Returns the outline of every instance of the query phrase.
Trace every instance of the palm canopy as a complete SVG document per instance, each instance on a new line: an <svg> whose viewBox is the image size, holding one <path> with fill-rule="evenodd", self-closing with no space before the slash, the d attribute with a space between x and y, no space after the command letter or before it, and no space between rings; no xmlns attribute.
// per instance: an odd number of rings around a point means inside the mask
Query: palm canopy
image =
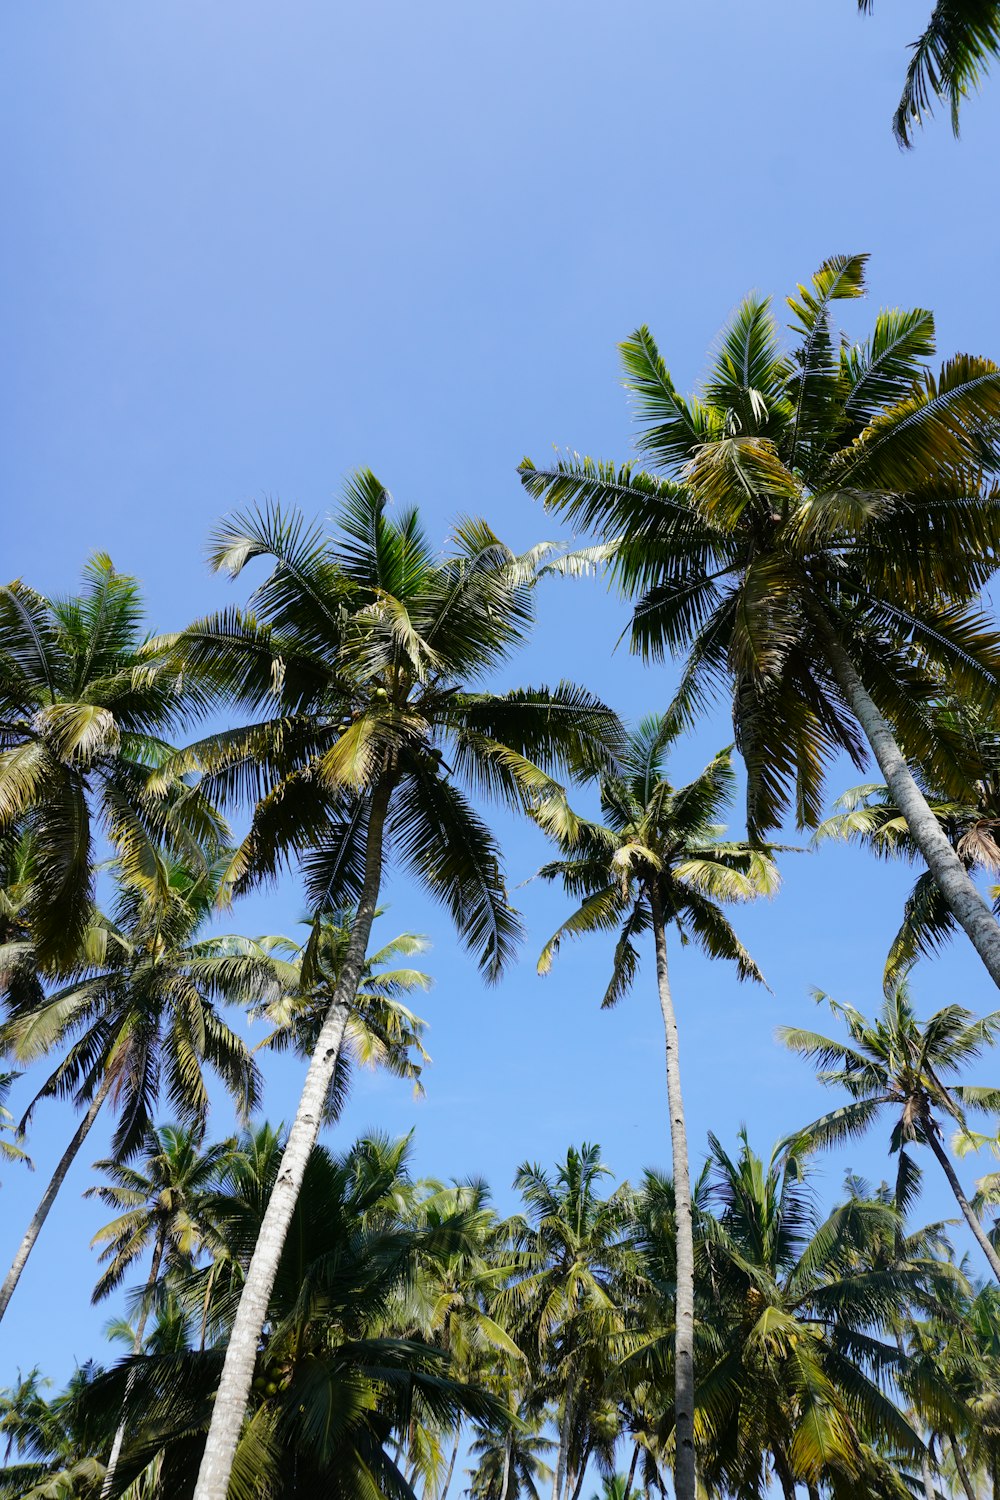
<svg viewBox="0 0 1000 1500"><path fill-rule="evenodd" d="M414 509L390 514L390 496L367 470L349 481L335 532L327 538L297 515L272 507L235 516L218 530L212 544L213 564L235 576L254 558L269 557L274 565L243 610L232 609L197 623L172 641L175 657L199 683L222 694L255 721L194 744L172 767L200 771L213 794L225 800L247 795L256 803L252 824L230 872L237 889L273 876L288 861L301 865L311 906L320 911L357 903L363 885L369 805L376 792L388 803L386 836L397 854L446 906L489 979L497 978L521 929L504 890L498 846L460 784L521 809L562 798L553 776L562 768L594 769L617 736L617 719L587 691L566 683L499 694L480 686L527 637L532 618L532 587L546 548L516 557L481 520L462 520L455 527L447 557L432 552Z"/></svg>
<svg viewBox="0 0 1000 1500"><path fill-rule="evenodd" d="M112 1158L94 1164L107 1180L84 1192L115 1212L115 1217L95 1233L91 1243L99 1248L103 1268L92 1298L99 1302L119 1286L137 1261L152 1251L149 1292L161 1275L188 1270L200 1250L213 1238L212 1214L221 1205L220 1178L227 1158L236 1145L234 1139L202 1146L201 1131L167 1124L150 1128L143 1143L140 1161L135 1165ZM140 1307L140 1317L144 1319L149 1304Z"/></svg>
<svg viewBox="0 0 1000 1500"><path fill-rule="evenodd" d="M983 1054L1000 1035L1000 1010L980 1018L958 1004L946 1005L922 1023L916 1017L905 983L900 981L885 998L877 1018L872 1022L854 1007L817 993L847 1030L845 1041L797 1027L779 1027L778 1038L792 1051L819 1064L819 1082L847 1093L851 1101L796 1133L798 1140L822 1147L862 1134L882 1116L892 1121L891 1151L904 1153L908 1144L939 1142L942 1130L937 1116L945 1114L963 1130L967 1128L967 1112L1000 1113L1000 1089L962 1084L954 1081L963 1068Z"/></svg>
<svg viewBox="0 0 1000 1500"><path fill-rule="evenodd" d="M393 1436L403 1434L416 1407L448 1426L464 1415L483 1421L498 1415L492 1398L454 1379L448 1356L420 1342L385 1333L386 1313L417 1271L419 1258L462 1237L462 1214L431 1230L400 1222L399 1207L409 1196L406 1143L370 1138L335 1158L321 1147L313 1151L270 1301L251 1402L234 1465L231 1495L271 1499L316 1492L355 1500L378 1493L396 1500L412 1500L413 1490L390 1453ZM125 1393L128 1431L114 1494L143 1475L154 1497L190 1494L218 1377L219 1349L133 1358L102 1382L87 1403L96 1420L100 1400L112 1421ZM260 1213L270 1193L269 1175L278 1170L280 1154L251 1139L245 1143L254 1159L245 1174L232 1173L244 1196L218 1215L218 1228L233 1263L245 1267L253 1251ZM199 1312L201 1281L194 1281L192 1305ZM212 1321L225 1328L226 1305ZM129 1371L133 1376L131 1395L125 1389Z"/></svg>
<svg viewBox="0 0 1000 1500"><path fill-rule="evenodd" d="M94 866L100 835L109 840L119 861L137 883L155 878L155 851L164 846L176 856L191 859L198 849L220 844L224 831L202 794L162 771L172 748L166 739L199 700L199 688L152 652L142 627L142 604L136 579L117 573L108 557L97 553L86 567L82 591L65 599L49 599L17 580L0 588L0 839L27 829L34 844L34 869L28 910L41 960L71 957L89 919L94 891Z"/></svg>
<svg viewBox="0 0 1000 1500"><path fill-rule="evenodd" d="M143 1147L162 1093L183 1124L202 1124L210 1104L203 1067L211 1066L243 1113L251 1111L259 1100L260 1077L245 1043L222 1019L218 1002L248 1004L274 983L273 967L266 953L245 938L203 935L202 930L214 911L226 858L196 870L160 858L156 897L120 872L111 916L97 915L86 935L81 971L35 1002L13 1003L0 1030L0 1045L20 1061L32 1062L65 1045L63 1057L37 1092L28 1112L45 1096L73 1097L80 1103L93 1100L109 1080L118 1121L113 1138L114 1156L127 1159Z"/></svg>
<svg viewBox="0 0 1000 1500"><path fill-rule="evenodd" d="M950 111L952 130L958 136L960 107L969 94L979 88L991 63L1000 51L1000 8L995 0L937 0L924 30L911 47L911 55L901 95L893 120L893 131L900 146L911 147L914 129L933 113L935 103L946 103ZM861 13L872 13L874 0L857 0Z"/></svg>
<svg viewBox="0 0 1000 1500"><path fill-rule="evenodd" d="M566 857L543 866L538 875L548 880L560 879L568 893L583 900L547 943L538 962L539 972L547 972L564 938L599 932L618 932L611 977L603 1003L612 1006L630 989L639 965L636 939L651 928L651 893L655 887L664 923L674 923L685 940L693 940L711 956L733 960L740 977L762 981L761 973L722 911L719 903L746 900L778 890L778 874L769 848L725 839L720 818L732 801L736 779L728 750L720 751L694 781L678 788L668 782L666 768L667 754L681 731L671 715L646 717L630 734L615 767L600 776L600 797L604 823L574 819L557 836Z"/></svg>
<svg viewBox="0 0 1000 1500"><path fill-rule="evenodd" d="M405 1004L404 997L430 988L431 980L423 971L398 962L427 951L428 939L405 931L395 936L366 957L345 1030L345 1046L340 1052L328 1094L328 1117L335 1120L348 1090L351 1060L371 1068L385 1068L396 1076L413 1080L418 1089L422 1065L429 1059L421 1040L426 1023ZM355 915L352 910L316 914L309 922L306 942L299 944L285 938L260 938L256 941L275 963L276 987L249 1011L251 1020L264 1020L274 1028L257 1048L292 1052L307 1060L314 1052L344 964Z"/></svg>
<svg viewBox="0 0 1000 1500"><path fill-rule="evenodd" d="M753 832L776 826L792 802L800 827L820 821L825 767L841 751L863 764L863 742L844 681L858 677L909 757L925 765L950 795L964 795L968 778L955 745L933 716L942 677L973 704L992 699L1000 673L1000 640L976 599L996 567L1000 538L1000 499L988 476L999 458L1000 367L981 357L959 355L931 373L935 320L926 309L881 311L868 339L839 343L832 325L833 303L863 295L866 256L834 256L788 300L798 343L789 354L782 345L768 299L753 294L742 303L720 339L709 377L698 396L681 397L647 327L639 328L620 348L641 425L640 451L662 471L658 474L573 456L545 469L523 461L522 481L547 507L598 537L599 545L562 562L564 571L605 564L634 605L631 626L632 649L653 660L669 652L685 657L673 711L685 725L725 686L731 693L737 741L748 771L748 823Z"/></svg>
<svg viewBox="0 0 1000 1500"><path fill-rule="evenodd" d="M820 1220L802 1159L781 1145L766 1162L754 1154L744 1134L734 1159L712 1135L707 1201L699 1218L701 1274L712 1288L715 1308L704 1334L697 1395L705 1482L748 1497L765 1495L771 1472L790 1500L798 1483L830 1486L834 1494L906 1495L906 1489L873 1447L910 1458L922 1452L919 1438L884 1390L901 1361L892 1333L900 1304L923 1293L939 1269L932 1263L902 1261L891 1267L872 1263L871 1249L900 1231L899 1215L885 1203L852 1199Z"/></svg>

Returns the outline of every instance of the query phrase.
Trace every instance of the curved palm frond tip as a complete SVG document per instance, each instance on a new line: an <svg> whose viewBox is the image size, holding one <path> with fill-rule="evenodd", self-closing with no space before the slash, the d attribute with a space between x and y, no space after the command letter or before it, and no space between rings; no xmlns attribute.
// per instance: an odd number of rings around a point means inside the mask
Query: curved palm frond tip
<svg viewBox="0 0 1000 1500"><path fill-rule="evenodd" d="M932 115L936 104L948 105L953 133L959 135L960 108L971 93L979 89L992 63L1000 53L1000 7L995 0L937 0L924 31L910 47L911 55L900 99L893 118L893 132L902 147L912 147L914 129ZM858 9L866 15L874 10L874 0L858 0Z"/></svg>

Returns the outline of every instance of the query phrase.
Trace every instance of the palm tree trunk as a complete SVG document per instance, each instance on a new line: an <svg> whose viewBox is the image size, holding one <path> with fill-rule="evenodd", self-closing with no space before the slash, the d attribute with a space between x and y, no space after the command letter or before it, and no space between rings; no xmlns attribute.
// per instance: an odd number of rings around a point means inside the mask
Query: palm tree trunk
<svg viewBox="0 0 1000 1500"><path fill-rule="evenodd" d="M980 1245L998 1282L1000 1282L1000 1258L990 1241L982 1224L965 1195L934 1122L928 1120L926 1134L930 1145L947 1178L954 1196L970 1229Z"/></svg>
<svg viewBox="0 0 1000 1500"><path fill-rule="evenodd" d="M675 1203L676 1241L675 1371L675 1500L696 1500L696 1470L694 1436L694 1280L693 1215L685 1119L680 1078L678 1032L669 979L664 921L658 886L654 877L649 884L660 1006L664 1030L668 1102L670 1121Z"/></svg>
<svg viewBox="0 0 1000 1500"><path fill-rule="evenodd" d="M921 1469L925 1500L937 1500L934 1487L929 1456L925 1448L921 1458Z"/></svg>
<svg viewBox="0 0 1000 1500"><path fill-rule="evenodd" d="M978 1500L977 1493L972 1481L960 1450L960 1445L954 1437L949 1437L949 1444L954 1460L956 1469L963 1489L968 1500Z"/></svg>
<svg viewBox="0 0 1000 1500"><path fill-rule="evenodd" d="M584 1452L579 1470L574 1487L573 1487L571 1500L579 1500L580 1493L582 1488L586 1470L586 1466L589 1459L590 1450L588 1445ZM567 1490L569 1486L567 1482Z"/></svg>
<svg viewBox="0 0 1000 1500"><path fill-rule="evenodd" d="M944 900L969 937L995 984L1000 988L1000 927L940 826L903 757L892 730L869 695L849 657L827 621L818 615L817 622L833 672L850 708L864 732L892 796Z"/></svg>
<svg viewBox="0 0 1000 1500"><path fill-rule="evenodd" d="M567 1467L569 1439L571 1429L573 1380L571 1374L567 1379L562 1418L560 1423L557 1461L553 1475L552 1500L562 1500L562 1494Z"/></svg>
<svg viewBox="0 0 1000 1500"><path fill-rule="evenodd" d="M2 1319L31 1252L58 1193L79 1151L87 1137L112 1086L114 1075L108 1071L59 1162L22 1240L10 1269L0 1289L0 1321Z"/></svg>
<svg viewBox="0 0 1000 1500"><path fill-rule="evenodd" d="M142 1309L133 1342L133 1356L141 1354L145 1327L148 1317L150 1296L158 1278L166 1241L166 1226L162 1223L158 1232L149 1276L146 1285ZM122 1416L115 1433L106 1471L98 1500L107 1500L111 1493L125 1435L125 1417L135 1378L135 1370L131 1369L127 1378L123 1401Z"/></svg>
<svg viewBox="0 0 1000 1500"><path fill-rule="evenodd" d="M630 1465L626 1481L623 1500L631 1500L631 1494L636 1472L640 1449L640 1445L637 1441L634 1446Z"/></svg>
<svg viewBox="0 0 1000 1500"><path fill-rule="evenodd" d="M499 1500L507 1500L507 1496L510 1482L512 1451L512 1437L509 1430L504 1438L504 1457L502 1475L502 1486Z"/></svg>
<svg viewBox="0 0 1000 1500"><path fill-rule="evenodd" d="M328 1089L335 1071L352 1002L361 977L380 890L385 819L395 778L388 771L372 789L368 821L363 885L342 968L325 1022L309 1065L298 1106L245 1281L229 1341L193 1500L226 1500L233 1461L245 1413L271 1291L306 1168L322 1122Z"/></svg>
<svg viewBox="0 0 1000 1500"><path fill-rule="evenodd" d="M437 1500L445 1500L453 1477L460 1442L461 1428L456 1428L456 1434L444 1483Z"/></svg>

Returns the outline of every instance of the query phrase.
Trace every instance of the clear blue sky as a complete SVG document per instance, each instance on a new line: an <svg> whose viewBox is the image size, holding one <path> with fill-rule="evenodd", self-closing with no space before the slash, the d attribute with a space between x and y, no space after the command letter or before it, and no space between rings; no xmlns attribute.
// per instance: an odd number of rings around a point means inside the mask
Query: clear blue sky
<svg viewBox="0 0 1000 1500"><path fill-rule="evenodd" d="M682 388L697 381L714 334L741 293L754 286L783 295L832 251L871 251L871 302L850 309L858 332L881 303L933 306L942 348L1000 355L994 186L1000 135L1000 84L966 109L959 144L941 119L901 156L888 129L905 55L925 5L886 0L863 22L849 0L619 0L506 0L505 4L223 0L146 5L53 3L4 7L0 20L3 346L1 572L54 592L70 589L89 550L101 548L143 579L155 627L172 628L239 592L207 575L203 542L223 511L268 494L324 514L350 468L367 464L443 538L456 512L482 512L517 546L553 532L515 479L521 454L544 458L553 444L624 459L632 437L614 347L639 321L651 324ZM574 1141L597 1139L620 1176L668 1161L659 1020L648 977L618 1013L600 1014L601 945L567 951L548 980L536 979L533 959L564 909L557 892L521 890L531 934L521 965L499 989L485 993L437 910L396 881L386 924L432 935L428 1098L378 1079L358 1086L339 1139L371 1125L397 1132L416 1124L418 1169L445 1176L483 1172L506 1207L515 1166L529 1156L548 1163ZM688 952L675 961L686 1089L695 1153L711 1127L729 1144L743 1120L761 1149L826 1106L806 1067L775 1048L775 1024L812 1021L811 985L871 1008L907 876L833 849L789 861L781 899L736 918L775 992L756 994ZM103 1214L79 1196L105 1143L98 1131L47 1226L0 1335L0 1384L36 1361L61 1379L78 1359L107 1353L99 1331L110 1310L87 1306L96 1268L86 1243ZM540 590L537 639L509 674L511 683L578 677L633 716L666 703L674 675L611 652L626 613L597 586L551 584ZM1 1256L9 1256L73 1121L66 1106L46 1105L31 1138L35 1176L6 1167L0 1203ZM955 998L982 1010L995 1002L980 968L959 949L918 974L916 992L925 1009ZM289 929L300 909L293 884L238 908L233 921L249 932ZM509 827L510 879L521 882L543 857L536 834ZM301 1074L286 1061L270 1072L267 1112L289 1116ZM720 720L678 756L678 775L697 769L730 734ZM876 1141L849 1160L877 1175L885 1160ZM835 1193L846 1159L824 1163L825 1190ZM935 1188L926 1212L949 1209Z"/></svg>

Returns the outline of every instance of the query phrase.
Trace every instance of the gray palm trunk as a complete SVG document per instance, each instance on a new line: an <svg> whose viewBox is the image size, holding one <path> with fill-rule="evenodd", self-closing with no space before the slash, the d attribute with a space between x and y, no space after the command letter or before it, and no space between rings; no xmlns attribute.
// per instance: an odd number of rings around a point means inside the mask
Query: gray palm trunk
<svg viewBox="0 0 1000 1500"><path fill-rule="evenodd" d="M568 1375L559 1432L559 1443L556 1466L553 1475L552 1500L561 1500L566 1476L569 1443L572 1421L572 1409L573 1377Z"/></svg>
<svg viewBox="0 0 1000 1500"><path fill-rule="evenodd" d="M343 964L327 1015L310 1062L297 1109L245 1281L229 1341L193 1500L227 1500L229 1481L252 1382L257 1355L276 1273L307 1165L321 1126L329 1087L335 1072L352 1003L362 974L381 884L384 825L393 784L388 773L372 790L368 820L363 884Z"/></svg>
<svg viewBox="0 0 1000 1500"><path fill-rule="evenodd" d="M953 1436L949 1436L949 1445L961 1485L968 1500L978 1500L976 1488L973 1484L962 1454L959 1443Z"/></svg>
<svg viewBox="0 0 1000 1500"><path fill-rule="evenodd" d="M133 1341L133 1355L137 1357L142 1351L143 1338L152 1294L157 1282L165 1248L166 1234L165 1226L161 1224L157 1237L149 1276L147 1280L141 1313ZM134 1384L135 1374L133 1369L128 1376L123 1400L122 1415L115 1433L106 1471L98 1500L107 1500L111 1494L125 1436L125 1415Z"/></svg>
<svg viewBox="0 0 1000 1500"><path fill-rule="evenodd" d="M819 625L832 670L850 708L862 728L892 796L936 884L953 915L966 932L995 984L1000 988L1000 926L940 826L908 766L891 729L866 690L850 658L826 621L820 620Z"/></svg>
<svg viewBox="0 0 1000 1500"><path fill-rule="evenodd" d="M506 1500L510 1483L512 1451L512 1434L508 1431L504 1439L504 1455L502 1475L502 1486L499 1500Z"/></svg>
<svg viewBox="0 0 1000 1500"><path fill-rule="evenodd" d="M114 1075L108 1071L55 1169L34 1215L31 1220L0 1290L0 1321L2 1319L32 1250L61 1187L79 1151L87 1137L112 1086Z"/></svg>
<svg viewBox="0 0 1000 1500"><path fill-rule="evenodd" d="M971 1231L985 1254L995 1277L1000 1283L1000 1257L990 1241L982 1223L965 1194L941 1138L934 1120L926 1120L926 1133L928 1142L946 1176L954 1196Z"/></svg>
<svg viewBox="0 0 1000 1500"><path fill-rule="evenodd" d="M676 1263L675 1347L675 1458L674 1475L676 1500L696 1500L696 1458L694 1440L694 1270L693 1215L686 1128L680 1077L678 1030L670 986L663 910L655 877L649 883L659 997L664 1032L668 1102L670 1122L675 1205Z"/></svg>
<svg viewBox="0 0 1000 1500"><path fill-rule="evenodd" d="M928 1453L925 1448L922 1454L921 1461L921 1471L925 1500L937 1500L934 1485L930 1461Z"/></svg>

